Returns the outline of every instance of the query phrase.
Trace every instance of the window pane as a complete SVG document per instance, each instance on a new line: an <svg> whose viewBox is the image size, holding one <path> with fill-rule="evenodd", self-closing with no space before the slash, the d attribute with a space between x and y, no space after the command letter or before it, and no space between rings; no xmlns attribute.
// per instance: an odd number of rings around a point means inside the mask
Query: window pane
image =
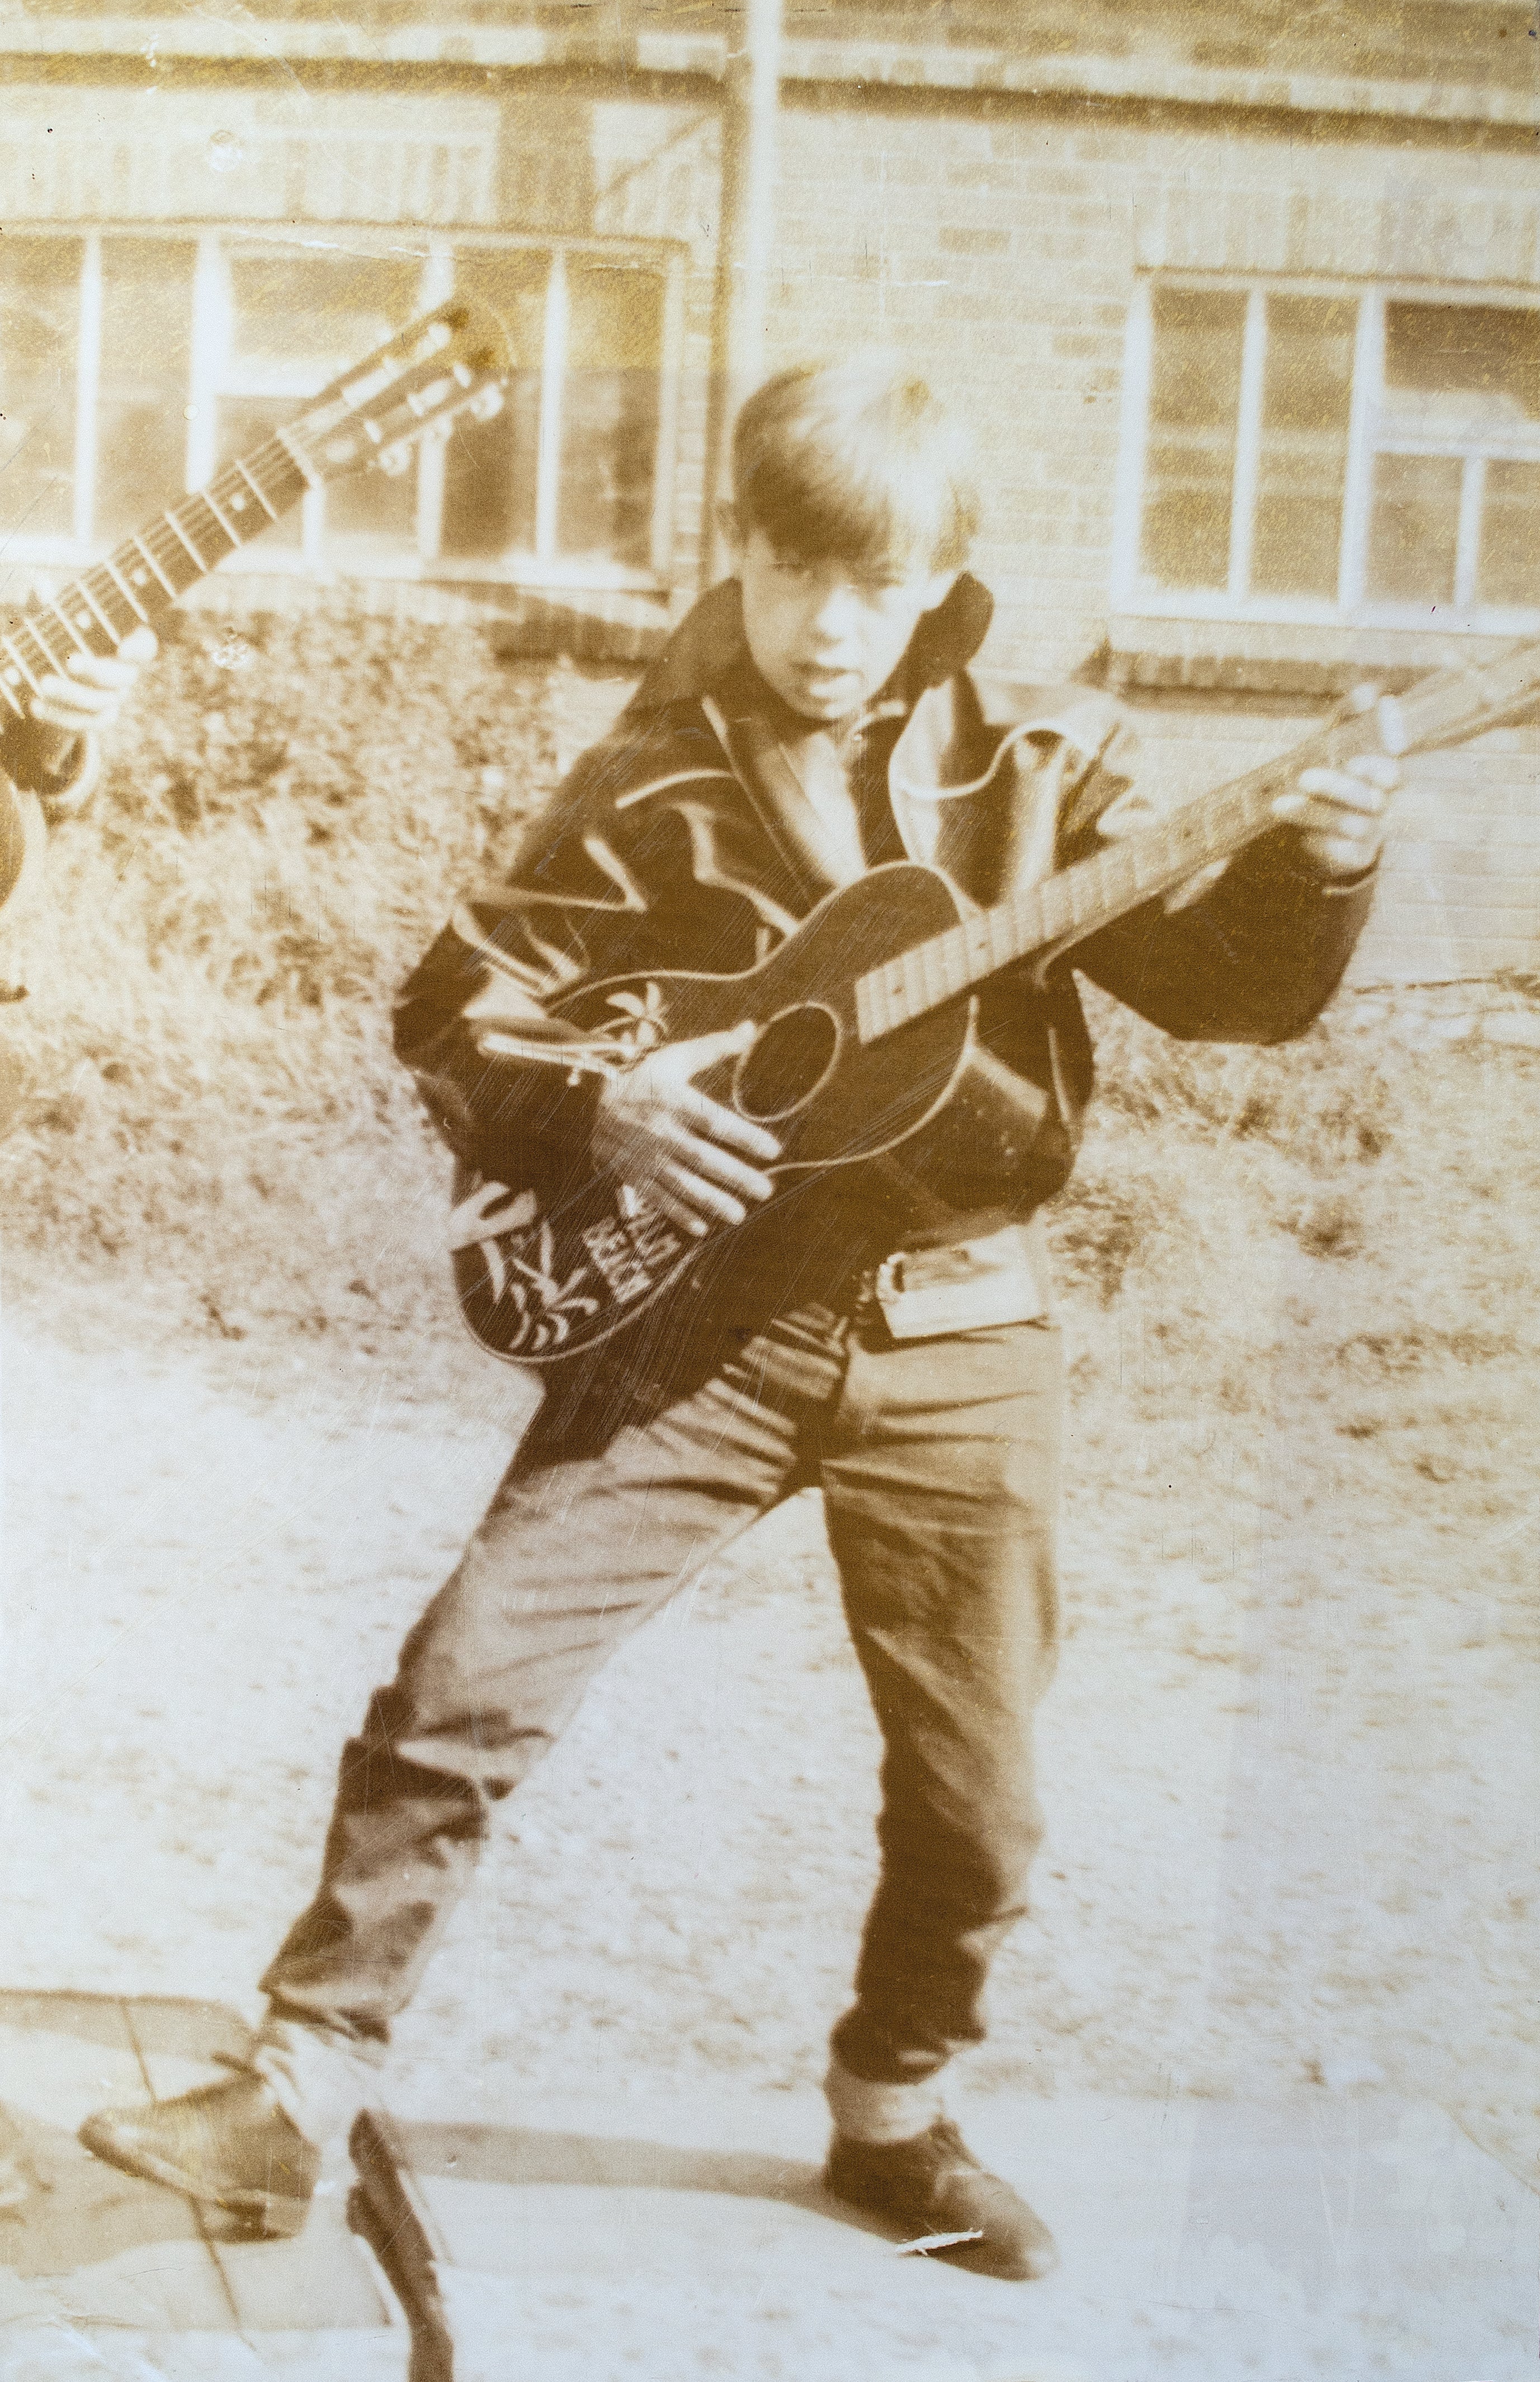
<svg viewBox="0 0 1540 2382"><path fill-rule="evenodd" d="M544 324L549 257L534 252L492 252L470 251L456 257L456 289L491 306L508 330L515 368L500 411L490 423L477 424L461 416L452 429L446 454L441 551L453 557L494 556L515 550L532 554L536 541L536 495Z"/></svg>
<svg viewBox="0 0 1540 2382"><path fill-rule="evenodd" d="M1382 455L1375 457L1368 552L1367 586L1371 598L1448 603L1453 597L1462 463L1458 456Z"/></svg>
<svg viewBox="0 0 1540 2382"><path fill-rule="evenodd" d="M1355 301L1271 295L1266 301L1266 343L1257 500L1250 583L1256 591L1334 597L1337 594L1357 307Z"/></svg>
<svg viewBox="0 0 1540 2382"><path fill-rule="evenodd" d="M232 322L231 356L225 378L227 388L290 399L265 414L268 426L300 412L302 399L356 364L418 313L423 265L420 258L326 257L235 252L229 260ZM415 543L416 452L404 473L393 478L376 469L332 483L326 490L327 535L380 537L398 546ZM290 522L284 542L295 543L299 530ZM230 408L228 399L221 407L222 426Z"/></svg>
<svg viewBox="0 0 1540 2382"><path fill-rule="evenodd" d="M605 557L642 570L648 567L659 431L664 284L656 273L573 258L568 263L569 335L562 407L561 472L558 542L564 555Z"/></svg>
<svg viewBox="0 0 1540 2382"><path fill-rule="evenodd" d="M79 332L80 282L83 244L79 239L6 236L0 243L0 523L6 537L70 534L73 524L76 374Z"/></svg>
<svg viewBox="0 0 1540 2382"><path fill-rule="evenodd" d="M375 465L329 482L326 493L325 530L328 540L337 536L387 538L396 546L416 545L417 448L413 448L406 469L398 475L388 475Z"/></svg>
<svg viewBox="0 0 1540 2382"><path fill-rule="evenodd" d="M1477 601L1492 605L1540 607L1540 464L1494 460L1487 464L1477 587Z"/></svg>
<svg viewBox="0 0 1540 2382"><path fill-rule="evenodd" d="M1489 306L1455 306L1391 302L1386 308L1385 404L1398 423L1466 436L1522 428L1540 418L1540 310Z"/></svg>
<svg viewBox="0 0 1540 2382"><path fill-rule="evenodd" d="M1223 587L1227 584L1232 488L1246 304L1244 292L1162 289L1153 292L1153 352L1141 549L1142 570L1163 584L1178 587Z"/></svg>
<svg viewBox="0 0 1540 2382"><path fill-rule="evenodd" d="M372 350L415 317L424 267L421 259L237 252L228 258L232 324L228 386L255 392L313 395L339 374L361 362Z"/></svg>
<svg viewBox="0 0 1540 2382"><path fill-rule="evenodd" d="M191 282L196 251L190 242L106 238L103 244L103 289L94 534L116 542L183 495L186 485L187 406L191 381Z"/></svg>
<svg viewBox="0 0 1540 2382"><path fill-rule="evenodd" d="M274 430L287 422L298 409L293 399L253 399L222 398L217 404L216 466L248 457L265 444ZM265 544L298 548L302 542L302 515L298 502L275 523L269 523L261 534ZM280 483L269 476L261 481L265 489Z"/></svg>

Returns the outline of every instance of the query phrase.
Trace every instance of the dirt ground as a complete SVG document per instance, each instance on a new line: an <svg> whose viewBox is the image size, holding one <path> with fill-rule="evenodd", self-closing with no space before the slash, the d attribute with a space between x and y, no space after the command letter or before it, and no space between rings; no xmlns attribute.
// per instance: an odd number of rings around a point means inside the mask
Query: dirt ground
<svg viewBox="0 0 1540 2382"><path fill-rule="evenodd" d="M1155 1445L1153 1470L1069 1499L1064 1554L1070 1634L1041 1730L1048 1833L1030 1917L999 1961L990 2044L967 2064L976 2089L1278 2098L1381 2092L1440 2104L1517 2175L1540 2181L1540 2101L1531 2018L1537 1702L1522 1609L1534 1569L1534 1507L1474 1545L1429 1511L1356 1494L1351 1444L1312 1424L1309 1378L1278 1381L1279 1425L1245 1448L1191 1418ZM7 1984L210 1995L251 2013L263 1959L312 1886L339 1742L484 1504L527 1404L521 1378L454 1351L445 1390L277 1337L209 1349L155 1330L151 1298L84 1290L44 1309L11 1297L5 1315L6 1701L0 1819L13 1859ZM827 2026L842 2008L873 1869L875 1733L843 1630L816 1498L802 1497L754 1534L622 1655L521 1800L401 2030L395 2083L418 2106L485 2065L548 2096L578 2077L588 2093L721 2077L770 2088L817 2080ZM1173 1475L1181 1438L1235 1478L1228 1540L1194 1538Z"/></svg>

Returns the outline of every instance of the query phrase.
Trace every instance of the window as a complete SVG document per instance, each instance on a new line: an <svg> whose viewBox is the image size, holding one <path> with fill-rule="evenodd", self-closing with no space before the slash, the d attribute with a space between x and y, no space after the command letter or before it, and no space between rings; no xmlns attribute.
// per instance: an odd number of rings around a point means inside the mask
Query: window
<svg viewBox="0 0 1540 2382"><path fill-rule="evenodd" d="M71 238L6 240L0 250L5 270L0 293L0 452L5 527L12 536L46 538L73 535L79 512L76 459L81 315L80 283L84 242Z"/></svg>
<svg viewBox="0 0 1540 2382"><path fill-rule="evenodd" d="M539 584L647 585L669 572L670 421L680 288L677 262L665 253L471 239L433 241L405 253L399 237L364 253L353 227L336 238L315 227L301 244L256 232L7 234L0 251L0 533L13 559L71 563L117 541L268 436L327 382L425 309L459 289L492 304L508 326L517 363L502 412L490 423L459 422L447 441L421 447L405 474L342 480L311 494L240 558L245 566L507 575Z"/></svg>
<svg viewBox="0 0 1540 2382"><path fill-rule="evenodd" d="M1116 601L1130 608L1279 620L1347 618L1501 628L1540 609L1540 308L1389 291L1328 291L1175 281L1144 289L1131 327Z"/></svg>

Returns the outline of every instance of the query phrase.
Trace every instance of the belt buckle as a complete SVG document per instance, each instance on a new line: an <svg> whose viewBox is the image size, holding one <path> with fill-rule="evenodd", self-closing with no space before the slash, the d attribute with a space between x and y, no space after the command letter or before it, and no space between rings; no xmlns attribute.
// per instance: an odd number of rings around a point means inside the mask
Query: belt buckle
<svg viewBox="0 0 1540 2382"><path fill-rule="evenodd" d="M917 1251L894 1250L877 1269L873 1295L894 1341L919 1340L1041 1319L1048 1310L1033 1269L1022 1227L1010 1228Z"/></svg>

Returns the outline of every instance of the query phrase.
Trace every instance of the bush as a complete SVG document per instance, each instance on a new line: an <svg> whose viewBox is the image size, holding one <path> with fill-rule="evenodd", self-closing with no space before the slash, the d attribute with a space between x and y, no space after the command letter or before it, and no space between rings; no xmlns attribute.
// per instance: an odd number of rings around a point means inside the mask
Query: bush
<svg viewBox="0 0 1540 2382"><path fill-rule="evenodd" d="M23 919L6 919L0 974L29 987L3 1013L11 1129L0 1148L0 1186L12 1257L45 1254L55 1272L125 1260L193 1316L275 1313L311 1330L359 1308L341 1283L390 1275L384 1313L405 1322L438 1290L442 1163L385 1035L390 996L483 855L494 865L557 777L548 668L499 664L476 632L378 620L255 620L236 637L188 614L175 617L161 661L120 729L94 804L54 832L42 896Z"/></svg>

